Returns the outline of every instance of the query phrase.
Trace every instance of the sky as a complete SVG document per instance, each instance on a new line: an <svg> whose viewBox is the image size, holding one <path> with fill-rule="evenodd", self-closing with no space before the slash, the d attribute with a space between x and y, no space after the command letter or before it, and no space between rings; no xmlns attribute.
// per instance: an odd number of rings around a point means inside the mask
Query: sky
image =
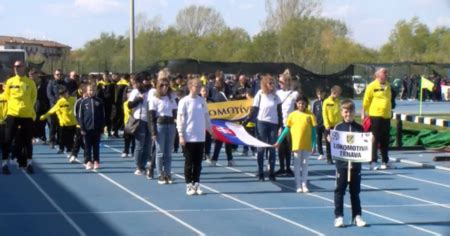
<svg viewBox="0 0 450 236"><path fill-rule="evenodd" d="M17 36L40 39L53 40L70 46L74 49L82 48L88 41L99 37L102 32L112 32L118 35L125 35L129 30L130 8L130 0L0 0L0 35ZM439 26L450 27L450 0L322 0L322 16L339 20L345 22L350 31L350 38L369 48L378 49L387 42L390 34L396 23L400 20L410 20L415 16L419 17L419 21L425 24L432 30ZM177 12L182 9L193 4L209 6L220 12L229 27L239 27L245 29L252 37L262 30L264 20L266 16L264 0L135 0L135 14L145 14L149 20L154 20L163 28L174 24Z"/></svg>

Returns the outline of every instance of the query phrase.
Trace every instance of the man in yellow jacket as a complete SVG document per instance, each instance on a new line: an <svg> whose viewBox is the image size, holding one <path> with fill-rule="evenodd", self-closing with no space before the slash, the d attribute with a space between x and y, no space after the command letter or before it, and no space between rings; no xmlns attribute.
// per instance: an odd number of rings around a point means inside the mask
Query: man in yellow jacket
<svg viewBox="0 0 450 236"><path fill-rule="evenodd" d="M370 168L373 170L377 169L376 163L378 158L377 155L377 148L380 148L382 159L382 164L380 168L381 169L393 168L393 165L389 163L388 151L389 141L390 122L392 110L391 96L392 96L390 83L388 81L388 73L386 68L379 68L375 74L375 80L368 85L365 91L363 102L363 108L361 116L362 120L369 116L371 123L371 131L375 139L372 151L372 160Z"/></svg>
<svg viewBox="0 0 450 236"><path fill-rule="evenodd" d="M26 76L24 63L21 61L15 61L14 66L15 76L8 79L5 86L4 97L8 102L7 114L5 132L5 141L8 147L6 151L8 154L14 137L21 137L15 142L19 151L17 159L20 168L25 168L29 174L33 174L32 159L33 148L32 144L33 132L33 122L36 116L34 108L37 96L37 91L35 83Z"/></svg>

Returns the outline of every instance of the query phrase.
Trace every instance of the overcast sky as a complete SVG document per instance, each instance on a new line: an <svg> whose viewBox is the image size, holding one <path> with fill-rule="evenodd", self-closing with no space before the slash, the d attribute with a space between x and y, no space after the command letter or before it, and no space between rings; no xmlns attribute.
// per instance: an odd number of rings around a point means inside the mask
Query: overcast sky
<svg viewBox="0 0 450 236"><path fill-rule="evenodd" d="M0 35L20 36L31 38L54 40L70 46L74 49L80 48L88 41L96 38L103 32L112 32L123 35L129 30L129 0L1 0L0 5ZM403 19L409 21L412 17L416 16L432 30L438 26L445 26L450 28L450 0L378 0L374 1L362 0L323 0L322 15L327 17L341 20L346 23L351 32L350 38L368 47L376 49L388 41L389 34L397 22ZM263 22L266 16L264 0L135 0L136 14L145 13L149 19L159 18L163 28L174 23L177 12L184 7L194 4L206 5L214 8L222 14L228 26L244 28L250 35L254 35L261 31Z"/></svg>

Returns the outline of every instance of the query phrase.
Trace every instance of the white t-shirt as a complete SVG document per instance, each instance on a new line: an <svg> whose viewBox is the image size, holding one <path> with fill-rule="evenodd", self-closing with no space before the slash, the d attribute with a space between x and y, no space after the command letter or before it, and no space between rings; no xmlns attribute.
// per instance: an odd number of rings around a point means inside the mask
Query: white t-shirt
<svg viewBox="0 0 450 236"><path fill-rule="evenodd" d="M164 96L160 98L153 96L153 98L149 100L149 110L153 110L156 111L156 116L159 117L165 116L170 117L174 116L173 115L173 110L178 108L175 100L174 97L169 98L168 96Z"/></svg>
<svg viewBox="0 0 450 236"><path fill-rule="evenodd" d="M277 107L278 104L281 104L281 101L278 95L272 93L268 94L264 94L260 89L255 96L254 98L253 105L251 106L259 107L259 110L257 116L257 120L261 121L270 122L268 123L278 124L278 120Z"/></svg>
<svg viewBox="0 0 450 236"><path fill-rule="evenodd" d="M278 89L277 94L280 99L282 103L282 107L283 123L285 127L288 115L293 111L294 111L295 107L296 100L299 94L297 91L289 90L285 91L283 90L279 90Z"/></svg>
<svg viewBox="0 0 450 236"><path fill-rule="evenodd" d="M147 118L148 98L148 92L145 92L143 95L143 101L137 106L133 108L132 112L135 119L139 119L143 121L147 122ZM140 93L138 89L133 89L130 94L128 100L130 102L132 102Z"/></svg>
<svg viewBox="0 0 450 236"><path fill-rule="evenodd" d="M178 106L178 110L177 127L178 131L182 134L186 142L205 142L206 119L209 119L209 116L206 101L200 95L193 99L189 94L180 100Z"/></svg>

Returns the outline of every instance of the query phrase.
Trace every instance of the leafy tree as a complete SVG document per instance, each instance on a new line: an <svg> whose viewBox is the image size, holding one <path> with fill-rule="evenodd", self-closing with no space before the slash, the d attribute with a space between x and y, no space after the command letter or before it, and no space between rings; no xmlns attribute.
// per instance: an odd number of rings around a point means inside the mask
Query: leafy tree
<svg viewBox="0 0 450 236"><path fill-rule="evenodd" d="M265 25L266 29L278 31L288 22L293 19L306 18L319 15L321 11L321 1L317 0L266 0L266 11L268 16L265 21Z"/></svg>

